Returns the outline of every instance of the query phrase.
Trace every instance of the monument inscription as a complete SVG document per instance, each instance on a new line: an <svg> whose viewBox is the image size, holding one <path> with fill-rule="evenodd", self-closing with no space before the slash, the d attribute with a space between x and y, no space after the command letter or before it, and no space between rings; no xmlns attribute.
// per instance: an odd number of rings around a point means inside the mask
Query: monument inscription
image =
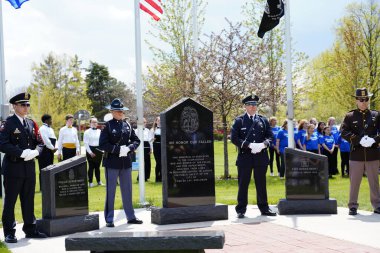
<svg viewBox="0 0 380 253"><path fill-rule="evenodd" d="M162 140L161 138L163 173L163 207L170 207L193 206L202 205L215 205L215 199L214 153L213 144L213 117L212 112L198 103L191 99L187 98L178 102L161 114Z"/></svg>

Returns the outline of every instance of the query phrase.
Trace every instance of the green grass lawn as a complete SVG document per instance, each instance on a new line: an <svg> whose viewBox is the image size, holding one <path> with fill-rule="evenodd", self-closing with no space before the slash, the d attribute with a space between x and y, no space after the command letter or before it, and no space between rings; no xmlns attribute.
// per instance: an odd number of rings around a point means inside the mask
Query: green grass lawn
<svg viewBox="0 0 380 253"><path fill-rule="evenodd" d="M233 145L229 143L229 172L232 178L228 180L219 180L224 173L223 147L223 142L215 142L215 158L216 194L216 202L225 204L234 205L236 204L237 191L238 187L237 180L237 171L235 163L237 152ZM334 178L329 180L330 197L337 199L339 206L346 207L348 202L349 186L349 181L348 177L342 178L338 175ZM162 206L162 183L155 183L154 174L155 161L152 154L152 170L150 179L145 185L145 195L146 201L155 206ZM285 180L281 180L277 177L270 177L268 168L267 180L268 200L271 205L276 205L281 198L285 198ZM106 186L97 186L89 189L89 207L90 211L103 211L105 198ZM360 209L372 211L369 199L369 186L366 178L363 178L359 197ZM137 180L137 171L133 171L133 202L135 207L139 207L139 186ZM35 214L37 218L41 218L41 195L39 188L38 175L35 200ZM256 195L254 183L252 180L249 190L249 204L256 204ZM115 209L122 209L121 195L118 188L116 195ZM22 222L20 203L16 203L15 212L16 218L18 222ZM105 182L104 173L104 168L101 168L102 181ZM338 167L340 167L340 162L338 159ZM275 174L277 174L277 168L275 167Z"/></svg>

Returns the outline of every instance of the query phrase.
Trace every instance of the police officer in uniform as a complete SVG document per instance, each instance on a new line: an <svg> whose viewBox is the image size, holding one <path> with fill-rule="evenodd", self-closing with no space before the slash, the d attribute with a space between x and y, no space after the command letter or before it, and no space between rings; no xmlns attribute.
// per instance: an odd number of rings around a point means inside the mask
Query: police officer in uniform
<svg viewBox="0 0 380 253"><path fill-rule="evenodd" d="M130 124L124 121L123 122L124 115L123 111L128 109L123 104L120 98L115 98L110 105L106 107L111 112L113 119L107 122L100 135L99 144L99 148L105 151L103 162L106 174L106 197L104 214L107 227L114 227L114 203L117 180L119 178L123 207L129 224L142 224L143 222L136 218L132 204L132 186L131 173L132 169L131 152L135 151L139 145L140 141Z"/></svg>
<svg viewBox="0 0 380 253"><path fill-rule="evenodd" d="M368 91L365 87L357 89L354 97L356 98L357 109L351 111L346 114L344 121L341 127L342 132L341 136L349 142L351 146L351 151L349 160L350 174L349 172L350 182L350 194L348 206L349 208L349 215L357 215L359 189L364 172L366 172L370 189L370 200L374 209L374 213L380 214L380 199L378 173L379 164L380 122L380 116L378 111L369 110L369 100L372 95Z"/></svg>
<svg viewBox="0 0 380 253"><path fill-rule="evenodd" d="M239 218L244 218L248 202L248 189L252 174L253 171L257 195L257 205L262 215L269 216L274 216L277 214L270 210L267 201L266 178L267 167L269 163L269 157L266 149L270 144L273 138L273 134L271 128L267 119L261 115L257 114L257 106L259 99L259 97L255 95L249 95L241 101L245 105L246 113L236 118L231 130L231 141L238 147L239 151L236 163L238 170L238 182L239 186L238 193L238 204L235 208Z"/></svg>
<svg viewBox="0 0 380 253"><path fill-rule="evenodd" d="M14 210L18 195L20 198L22 213L24 224L22 228L27 238L46 238L47 236L36 229L36 220L34 214L34 199L36 179L34 158L38 156L39 152L36 148L38 144L36 127L34 121L26 117L28 113L30 105L29 103L30 93L20 93L8 100L13 106L15 113L13 116L8 117L0 129L0 151L5 153L2 166L3 170L4 180L5 196L2 217L2 224L6 243L16 243L17 239L15 235L15 228L16 224Z"/></svg>

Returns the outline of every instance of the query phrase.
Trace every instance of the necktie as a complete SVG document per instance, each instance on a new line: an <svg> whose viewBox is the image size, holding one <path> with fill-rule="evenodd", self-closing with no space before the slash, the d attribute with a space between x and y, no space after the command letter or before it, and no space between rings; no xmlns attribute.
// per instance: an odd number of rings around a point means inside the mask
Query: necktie
<svg viewBox="0 0 380 253"><path fill-rule="evenodd" d="M92 128L93 130L97 130L97 128Z"/></svg>
<svg viewBox="0 0 380 253"><path fill-rule="evenodd" d="M27 126L25 119L23 119L23 125L26 130Z"/></svg>
<svg viewBox="0 0 380 253"><path fill-rule="evenodd" d="M250 118L253 122L253 116L250 116Z"/></svg>

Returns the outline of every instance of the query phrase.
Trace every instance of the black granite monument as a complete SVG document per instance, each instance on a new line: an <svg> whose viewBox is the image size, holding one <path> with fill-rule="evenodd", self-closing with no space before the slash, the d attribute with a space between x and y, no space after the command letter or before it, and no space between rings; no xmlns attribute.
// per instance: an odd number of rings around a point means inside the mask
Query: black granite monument
<svg viewBox="0 0 380 253"><path fill-rule="evenodd" d="M215 205L215 183L214 160L213 131L213 112L189 98L184 98L173 105L160 115L161 125L161 145L163 192L163 208L156 208L152 210L152 223L161 224L172 224L179 223L212 220L228 219L228 207L225 205Z"/></svg>
<svg viewBox="0 0 380 253"><path fill-rule="evenodd" d="M77 156L56 164L48 166L41 171L42 201L42 219L37 221L37 225L41 231L45 233L49 236L55 236L99 229L99 215L89 215L88 210L88 193L87 178L86 157Z"/></svg>
<svg viewBox="0 0 380 253"><path fill-rule="evenodd" d="M326 156L313 153L297 149L285 148L285 173L286 179L285 183L286 189L286 199L281 199L278 205L279 214L337 214L337 203L335 199L329 199L328 178L328 161Z"/></svg>

